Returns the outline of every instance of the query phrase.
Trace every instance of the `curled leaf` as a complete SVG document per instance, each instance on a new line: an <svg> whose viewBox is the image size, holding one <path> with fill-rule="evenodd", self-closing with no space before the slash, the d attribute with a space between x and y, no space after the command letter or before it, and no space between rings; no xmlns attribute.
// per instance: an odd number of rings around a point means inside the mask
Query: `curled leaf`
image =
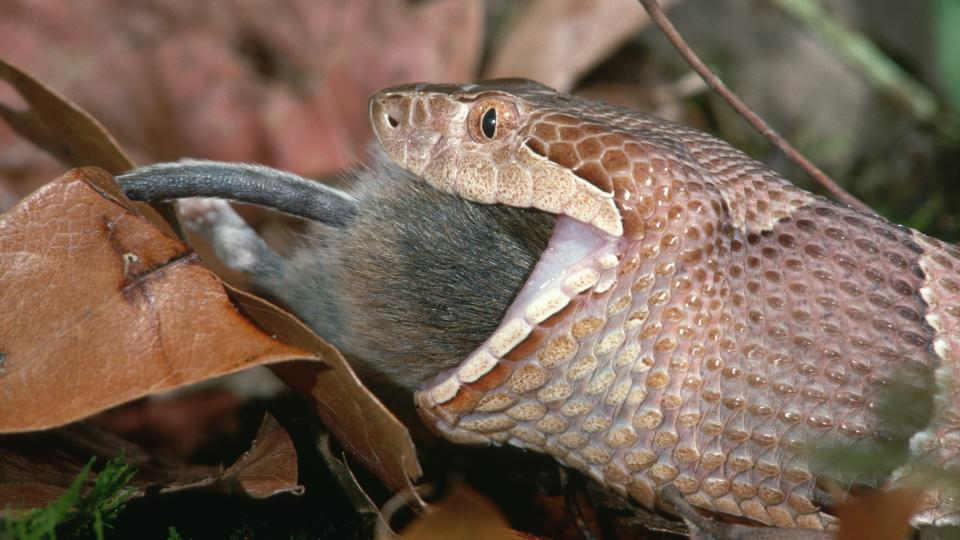
<svg viewBox="0 0 960 540"><path fill-rule="evenodd" d="M5 358L0 376L0 433L10 433L50 428L78 420L127 401L255 366L297 359L320 359L306 350L274 340L237 311L217 279L186 245L162 232L121 202L103 197L97 187L112 180L95 168L71 171L0 216L0 291L0 353Z"/></svg>
<svg viewBox="0 0 960 540"><path fill-rule="evenodd" d="M0 114L21 136L57 157L63 163L77 167L84 166L97 166L114 174L130 169L133 163L125 156L109 133L91 116L21 70L0 59L0 78L11 84L31 107L28 111L17 111L0 103Z"/></svg>
<svg viewBox="0 0 960 540"><path fill-rule="evenodd" d="M306 362L292 362L271 366L272 371L300 395L309 396L319 416L345 448L395 492L412 490L411 480L423 475L408 430L375 397L360 381L348 365L339 351L318 337L297 319L254 296L233 289L233 298L256 323L281 340L316 352L325 361L322 365Z"/></svg>
<svg viewBox="0 0 960 540"><path fill-rule="evenodd" d="M303 487L297 484L298 476L297 452L288 433L279 425L274 417L268 414L264 417L255 439L248 450L232 465L221 473L202 480L169 487L161 491L177 491L217 485L221 485L232 491L232 486L237 486L246 494L255 498L264 498L283 493L303 493Z"/></svg>

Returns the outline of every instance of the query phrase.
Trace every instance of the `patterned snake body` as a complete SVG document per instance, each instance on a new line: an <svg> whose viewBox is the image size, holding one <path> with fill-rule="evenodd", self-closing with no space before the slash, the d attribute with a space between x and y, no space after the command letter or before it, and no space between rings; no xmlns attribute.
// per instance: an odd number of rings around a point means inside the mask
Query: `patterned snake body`
<svg viewBox="0 0 960 540"><path fill-rule="evenodd" d="M559 215L550 245L496 332L455 370L442 374L416 394L417 405L428 423L450 440L466 443L509 444L546 453L616 491L652 507L662 487L672 484L696 507L785 527L824 528L834 521L821 507L817 470L806 451L813 443L831 441L868 446L906 432L911 452L943 466L955 465L960 447L960 418L955 373L960 355L960 249L806 192L731 146L701 132L640 113L559 93L531 81L511 80L475 85L414 85L383 90L371 100L371 121L387 156L436 187L474 201L536 208ZM903 382L934 410L932 421L906 427L887 425L876 412L883 390L894 381ZM943 492L930 489L916 523L955 522L957 507ZM896 482L904 469L879 482Z"/></svg>

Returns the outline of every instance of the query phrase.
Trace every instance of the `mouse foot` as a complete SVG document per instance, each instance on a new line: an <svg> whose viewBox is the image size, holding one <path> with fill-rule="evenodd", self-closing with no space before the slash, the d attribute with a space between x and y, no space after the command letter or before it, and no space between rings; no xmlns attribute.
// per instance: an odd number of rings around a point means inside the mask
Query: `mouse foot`
<svg viewBox="0 0 960 540"><path fill-rule="evenodd" d="M218 258L230 269L254 276L272 276L278 274L282 263L278 254L269 247L260 235L241 218L225 200L210 198L189 198L178 201L178 209L186 227L204 238L214 249Z"/></svg>

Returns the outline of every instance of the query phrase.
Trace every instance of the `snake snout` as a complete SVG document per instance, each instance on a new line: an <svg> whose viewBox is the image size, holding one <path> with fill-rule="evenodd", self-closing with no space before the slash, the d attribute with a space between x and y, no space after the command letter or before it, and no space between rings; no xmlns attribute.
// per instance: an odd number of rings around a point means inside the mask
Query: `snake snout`
<svg viewBox="0 0 960 540"><path fill-rule="evenodd" d="M373 96L370 101L370 118L378 137L382 138L403 124L408 115L409 105L409 100L403 96L399 95L393 95L386 93L380 93Z"/></svg>
<svg viewBox="0 0 960 540"><path fill-rule="evenodd" d="M403 95L385 90L371 97L369 107L370 122L376 138L387 155L394 161L403 166L407 165L409 116L411 101Z"/></svg>

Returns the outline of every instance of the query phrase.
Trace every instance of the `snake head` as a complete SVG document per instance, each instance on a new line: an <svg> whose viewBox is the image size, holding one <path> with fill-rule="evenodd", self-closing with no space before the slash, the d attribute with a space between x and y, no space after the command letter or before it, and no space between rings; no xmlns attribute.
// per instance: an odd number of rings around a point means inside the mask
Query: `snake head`
<svg viewBox="0 0 960 540"><path fill-rule="evenodd" d="M373 130L387 155L396 163L423 178L434 187L476 202L491 204L498 203L521 208L535 208L556 214L567 215L613 236L623 236L623 221L608 177L601 170L602 179L595 174L578 170L584 163L573 145L551 145L550 138L562 129L577 130L576 137L582 137L582 127L571 115L553 114L544 105L562 103L566 97L539 83L522 79L503 79L483 83L462 85L418 84L388 88L374 95L370 102L370 114ZM610 128L595 126L597 133L608 132Z"/></svg>

